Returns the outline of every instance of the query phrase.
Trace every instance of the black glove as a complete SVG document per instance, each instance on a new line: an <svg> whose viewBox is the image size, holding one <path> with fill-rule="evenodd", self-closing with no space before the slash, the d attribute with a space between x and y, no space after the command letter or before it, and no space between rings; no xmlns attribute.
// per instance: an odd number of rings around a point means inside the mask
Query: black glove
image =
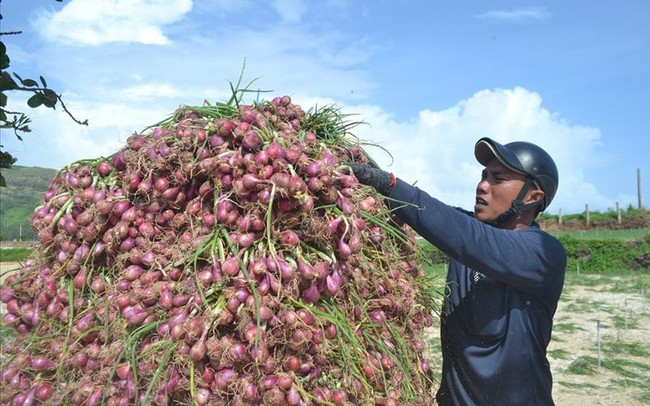
<svg viewBox="0 0 650 406"><path fill-rule="evenodd" d="M393 174L367 164L351 163L345 164L350 167L355 176L361 184L372 186L376 191L385 196L388 196L396 182L396 180Z"/></svg>

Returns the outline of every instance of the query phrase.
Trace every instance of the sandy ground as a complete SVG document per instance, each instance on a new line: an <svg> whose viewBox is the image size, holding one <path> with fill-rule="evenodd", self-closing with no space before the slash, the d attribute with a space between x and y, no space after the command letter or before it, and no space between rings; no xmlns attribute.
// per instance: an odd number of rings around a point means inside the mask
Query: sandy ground
<svg viewBox="0 0 650 406"><path fill-rule="evenodd" d="M568 374L567 370L573 362L582 357L591 357L595 359L599 357L597 336L600 336L601 349L609 343L616 342L626 344L640 343L647 348L650 343L650 302L641 290L636 294L613 292L611 288L603 285L597 285L592 287L570 286L564 292L555 317L555 323L575 325L574 331L566 332L556 328L549 350L554 379L554 397L557 405L609 405L616 404L629 406L648 405L634 397L644 390L634 385L627 387L621 385L624 377L604 367L596 367L594 375L584 375ZM601 350L600 360L604 363L609 358L631 360L648 364L650 360L650 354L643 358L629 356L623 353L611 354ZM552 358L553 350L564 350L569 355L560 359ZM619 326L627 312L628 328Z"/></svg>
<svg viewBox="0 0 650 406"><path fill-rule="evenodd" d="M650 300L642 294L614 293L606 286L598 285L593 287L571 286L565 288L555 319L556 324L572 325L574 328L567 331L556 329L549 350L554 379L554 398L557 405L581 406L586 405L593 406L613 404L631 406L648 405L634 398L643 390L637 386L624 387L620 385L621 376L604 367L597 367L594 375L580 375L572 374L567 371L573 362L582 357L598 358L597 333L597 321L600 322L600 338L603 345L607 342L617 341L627 343L643 343L647 346L650 341ZM615 327L614 318L622 319L627 312L630 328L626 329ZM6 276L5 271L17 268L18 263L0 263L0 276ZM553 350L562 350L566 355L553 359ZM641 361L650 362L650 354ZM600 359L605 360L606 355L602 351ZM625 354L619 354L616 358L625 358Z"/></svg>
<svg viewBox="0 0 650 406"><path fill-rule="evenodd" d="M7 275L7 271L13 270L19 267L19 264L16 262L0 262L0 284L1 286L3 282Z"/></svg>
<svg viewBox="0 0 650 406"><path fill-rule="evenodd" d="M591 287L566 285L554 319L556 325L572 326L572 328L555 328L548 351L554 380L553 395L555 403L559 406L583 406L617 405L633 406L650 405L637 399L644 390L638 383L622 386L625 377L604 367L595 367L594 375L573 374L569 369L573 363L587 357L598 360L597 321L600 321L601 363L605 363L609 356L621 359L650 364L650 354L642 358L628 356L624 354L606 354L604 348L608 343L619 342L628 344L641 343L647 348L650 344L650 300L641 291L637 294L613 293L613 287L600 284ZM615 318L624 320L626 306L628 315L628 329L616 328ZM431 330L432 339L439 339L438 326Z"/></svg>

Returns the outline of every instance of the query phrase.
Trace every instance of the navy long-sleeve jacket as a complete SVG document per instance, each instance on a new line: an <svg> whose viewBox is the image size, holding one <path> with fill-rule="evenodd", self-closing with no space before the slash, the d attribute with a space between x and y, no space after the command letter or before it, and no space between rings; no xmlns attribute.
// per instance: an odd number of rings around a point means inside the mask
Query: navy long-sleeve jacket
<svg viewBox="0 0 650 406"><path fill-rule="evenodd" d="M567 254L559 241L538 228L537 224L519 231L499 229L474 219L473 214L444 204L420 190L398 179L390 195L392 208L397 208L396 214L419 234L450 257L447 279L447 291L441 315L441 335L443 359L441 385L436 395L439 405L552 405L552 378L546 352L551 337L552 321L563 286Z"/></svg>

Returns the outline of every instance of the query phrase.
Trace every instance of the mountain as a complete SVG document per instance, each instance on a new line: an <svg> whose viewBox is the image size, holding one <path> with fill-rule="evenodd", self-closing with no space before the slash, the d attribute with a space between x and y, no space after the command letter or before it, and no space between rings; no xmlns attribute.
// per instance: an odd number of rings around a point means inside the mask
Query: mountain
<svg viewBox="0 0 650 406"><path fill-rule="evenodd" d="M6 179L7 187L0 187L0 240L10 241L19 239L26 240L35 239L35 234L31 228L30 221L35 208L41 204L44 195L58 171L54 169L35 167L28 167L15 165L8 169L3 169L2 173Z"/></svg>

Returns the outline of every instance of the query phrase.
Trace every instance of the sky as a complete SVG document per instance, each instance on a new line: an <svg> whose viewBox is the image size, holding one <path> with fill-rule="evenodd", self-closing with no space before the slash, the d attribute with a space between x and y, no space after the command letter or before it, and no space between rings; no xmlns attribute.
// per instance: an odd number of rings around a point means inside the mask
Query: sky
<svg viewBox="0 0 650 406"><path fill-rule="evenodd" d="M77 160L111 155L123 146L128 136L168 117L179 106L224 101L230 96L230 83L241 82L261 90L260 99L288 95L305 110L326 105L339 106L352 120L365 122L352 130L355 136L379 146L367 151L386 170L451 205L472 209L481 169L472 152L477 139L487 136L501 143L523 140L538 144L552 155L560 172L560 189L547 211L552 214L600 211L638 206L638 178L644 207L650 207L650 2L634 0L602 1L580 0L443 1L435 0L62 0L0 0L1 32L22 31L20 35L2 36L12 62L8 70L27 78L45 77L49 87L61 93L68 109L80 120L88 119L88 127L76 125L61 109L27 108L24 95L10 93L9 108L28 110L32 131L19 142L11 131L1 130L1 145L18 160L16 165L60 168Z"/></svg>

